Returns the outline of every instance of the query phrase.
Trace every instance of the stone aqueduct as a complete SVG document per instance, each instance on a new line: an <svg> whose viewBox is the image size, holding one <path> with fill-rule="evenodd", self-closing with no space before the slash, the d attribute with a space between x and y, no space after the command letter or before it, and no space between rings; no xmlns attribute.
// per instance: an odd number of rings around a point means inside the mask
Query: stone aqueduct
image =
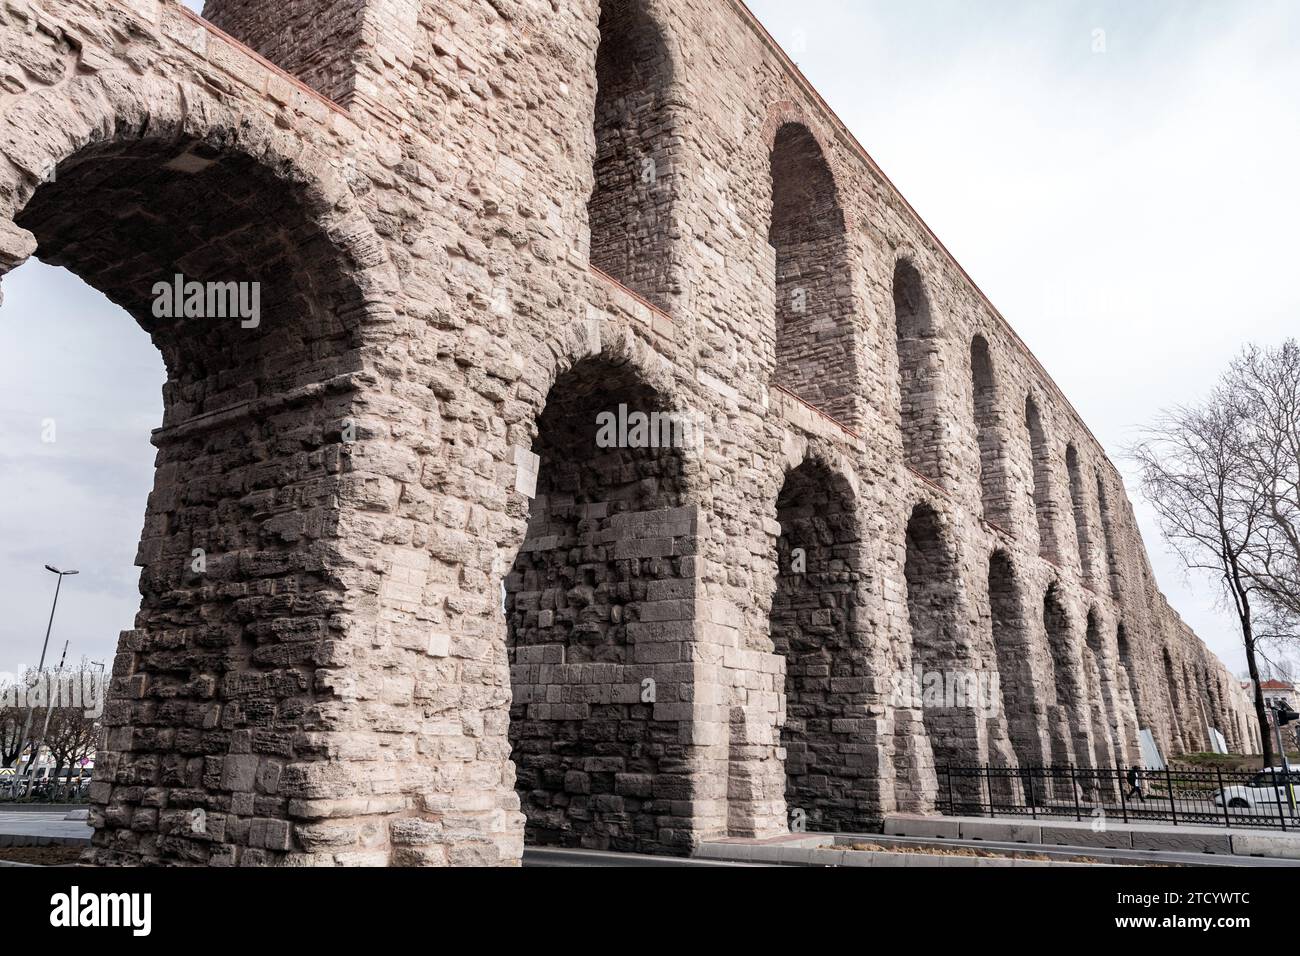
<svg viewBox="0 0 1300 956"><path fill-rule="evenodd" d="M1082 421L1012 330L738 0L208 0L205 23L171 0L0 0L0 275L35 255L73 271L136 317L162 351L168 373L155 479L140 546L142 609L119 645L92 795L95 863L493 864L517 862L525 840L684 853L704 837L782 832L795 806L818 828L862 827L890 812L933 809L937 763L1134 762L1139 727L1152 729L1166 755L1207 748L1208 725L1251 750L1250 720L1230 675L1170 609L1156 587L1120 478ZM178 273L198 281L261 281L261 325L152 317L152 285ZM914 669L1001 674L999 714L898 705L891 678ZM621 406L699 415L704 441L679 448L598 448L595 415Z"/></svg>

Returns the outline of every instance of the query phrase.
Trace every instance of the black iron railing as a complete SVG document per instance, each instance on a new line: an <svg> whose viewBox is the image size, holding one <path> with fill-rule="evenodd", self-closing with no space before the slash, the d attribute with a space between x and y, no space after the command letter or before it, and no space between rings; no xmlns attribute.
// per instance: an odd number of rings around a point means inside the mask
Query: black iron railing
<svg viewBox="0 0 1300 956"><path fill-rule="evenodd" d="M1135 776L1126 768L1029 767L1015 768L957 766L938 768L939 811L945 815L1047 819L1070 819L1081 821L1102 817L1122 822L1300 830L1300 770L1292 770L1290 779L1280 770L1242 771L1174 767L1141 771Z"/></svg>

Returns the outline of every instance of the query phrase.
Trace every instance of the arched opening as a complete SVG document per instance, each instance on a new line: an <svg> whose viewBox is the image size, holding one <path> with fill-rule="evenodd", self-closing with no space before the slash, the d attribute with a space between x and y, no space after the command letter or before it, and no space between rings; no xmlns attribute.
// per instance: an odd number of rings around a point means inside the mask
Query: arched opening
<svg viewBox="0 0 1300 956"><path fill-rule="evenodd" d="M1087 504L1077 448L1072 442L1067 446L1066 461L1076 533L1076 541L1081 570L1086 581L1093 582L1092 544L1090 534Z"/></svg>
<svg viewBox="0 0 1300 956"><path fill-rule="evenodd" d="M1228 736L1229 749L1232 753L1241 754L1246 753L1245 743L1242 737L1233 695L1232 683L1226 683L1220 678L1218 686L1219 690L1219 702L1225 725L1224 731Z"/></svg>
<svg viewBox="0 0 1300 956"><path fill-rule="evenodd" d="M1138 729L1145 723L1149 726L1149 717L1146 712L1140 693L1135 664L1132 654L1127 630L1124 624L1120 623L1117 629L1117 648L1121 681L1126 683Z"/></svg>
<svg viewBox="0 0 1300 956"><path fill-rule="evenodd" d="M73 638L71 654L102 662L113 660L120 631L130 628L142 602L136 561L146 503L154 482L156 449L150 442L151 431L161 423L166 373L162 357L148 335L116 305L68 270L32 259L5 275L0 286L0 429L11 464L0 471L0 599L9 608L7 626L14 635L43 635L51 607L33 596L46 592L45 561L81 570L62 592L52 643L62 647L60 636ZM31 661L32 644L25 638L0 642L0 671L20 673Z"/></svg>
<svg viewBox="0 0 1300 956"><path fill-rule="evenodd" d="M777 131L771 156L772 212L769 241L776 254L776 359L774 381L838 420L853 424L857 418L857 377L852 294L848 263L845 221L832 172L814 135L802 124L787 123Z"/></svg>
<svg viewBox="0 0 1300 956"><path fill-rule="evenodd" d="M1096 609L1091 608L1087 617L1085 637L1085 669L1088 682L1089 711L1092 729L1094 767L1101 769L1115 767L1122 758L1121 742L1113 689L1099 615Z"/></svg>
<svg viewBox="0 0 1300 956"><path fill-rule="evenodd" d="M1192 714L1192 720L1197 726L1189 729L1190 749L1205 752L1211 751L1208 728L1209 724L1208 715L1205 708L1205 697L1203 687L1199 686L1194 669L1190 669L1188 664L1185 660L1182 666L1185 691L1187 695L1187 702Z"/></svg>
<svg viewBox="0 0 1300 956"><path fill-rule="evenodd" d="M1010 556L1004 550L996 550L990 557L988 569L988 586L993 644L996 654L1007 732L1020 767L1039 767L1046 763L1043 745L1043 707L1037 697L1032 665L1032 636L1017 575Z"/></svg>
<svg viewBox="0 0 1300 956"><path fill-rule="evenodd" d="M513 694L509 734L529 843L639 852L685 852L689 847L691 789L688 742L681 723L690 707L690 650L695 597L696 511L686 503L685 465L692 435L660 427L673 410L627 366L589 358L558 378L550 391L533 448L539 459L526 536L504 586Z"/></svg>
<svg viewBox="0 0 1300 956"><path fill-rule="evenodd" d="M909 262L901 260L895 266L893 289L897 343L901 422L904 460L907 465L931 481L942 483L941 467L943 431L939 416L939 377L936 338L938 334L923 281L917 269Z"/></svg>
<svg viewBox="0 0 1300 956"><path fill-rule="evenodd" d="M1084 765L1090 761L1090 745L1086 718L1087 708L1086 693L1081 681L1080 655L1075 646L1072 624L1057 584L1053 583L1046 591L1043 604L1043 617L1053 669L1055 702L1050 710L1049 729L1053 761L1059 766Z"/></svg>
<svg viewBox="0 0 1300 956"><path fill-rule="evenodd" d="M1217 731L1226 737L1230 730L1223 718L1224 711L1219 693L1220 688L1217 679L1211 677L1209 666L1203 663L1201 667L1202 679L1208 710L1209 737L1212 751L1216 750L1218 741L1214 739L1213 731Z"/></svg>
<svg viewBox="0 0 1300 956"><path fill-rule="evenodd" d="M303 847L283 810L288 782L305 779L341 723L334 675L348 666L340 632L346 602L339 518L360 359L362 318L366 307L359 264L332 238L340 233L326 203L289 163L250 157L233 131L219 130L202 139L175 135L98 141L63 159L13 218L36 238L38 260L65 268L128 314L151 338L163 358L162 427L153 436L156 466L137 553L139 609L113 663L115 725L97 759L95 801L105 809L91 851L98 863L270 864ZM211 826L205 834L175 828L163 839L146 823L160 805L203 809ZM169 128L161 109L149 130ZM322 787L322 796L336 796L341 785Z"/></svg>
<svg viewBox="0 0 1300 956"><path fill-rule="evenodd" d="M978 703L978 689L973 685L977 677L959 589L959 578L954 553L935 510L923 503L914 508L906 529L906 558L905 569L914 684L921 697L924 726L936 768L980 764L986 756L984 722Z"/></svg>
<svg viewBox="0 0 1300 956"><path fill-rule="evenodd" d="M676 288L673 265L678 137L670 93L673 80L672 60L660 29L647 13L644 0L602 0L596 74L594 190L588 206L591 237L590 260L593 265L663 310L670 310Z"/></svg>
<svg viewBox="0 0 1300 956"><path fill-rule="evenodd" d="M1117 551L1114 529L1114 519L1111 511L1105 482L1100 472L1097 473L1097 492L1104 539L1106 563L1111 594L1116 603L1122 599L1121 588L1121 570L1118 549Z"/></svg>
<svg viewBox="0 0 1300 956"><path fill-rule="evenodd" d="M785 753L786 803L789 814L800 811L810 830L837 831L860 829L869 821L873 795L867 788L872 779L874 743L864 737L870 684L866 649L856 631L858 609L863 599L858 563L861 545L852 492L846 481L818 463L807 461L788 475L776 503L780 535L777 544L777 575L770 620L774 652L786 658L786 718L780 734Z"/></svg>
<svg viewBox="0 0 1300 956"><path fill-rule="evenodd" d="M1188 749L1185 737L1184 721L1179 705L1181 697L1175 669L1169 649L1167 647L1162 650L1169 722L1170 757L1176 747L1179 753L1185 753Z"/></svg>
<svg viewBox="0 0 1300 956"><path fill-rule="evenodd" d="M1052 474L1049 444L1037 404L1031 396L1026 398L1025 417L1030 453L1032 484L1031 506L1036 518L1039 535L1039 552L1041 556L1055 563L1060 564L1059 549L1055 524L1055 508L1051 488Z"/></svg>
<svg viewBox="0 0 1300 956"><path fill-rule="evenodd" d="M1010 503L1008 499L1003 463L1003 449L998 427L998 396L992 359L987 341L984 337L976 335L971 341L971 368L974 417L979 454L981 501L983 513L986 520L1003 527L1009 526Z"/></svg>
<svg viewBox="0 0 1300 956"><path fill-rule="evenodd" d="M1237 748L1235 733L1231 718L1231 712L1222 679L1216 676L1211 682L1213 694L1215 725L1220 731L1229 752L1235 752Z"/></svg>

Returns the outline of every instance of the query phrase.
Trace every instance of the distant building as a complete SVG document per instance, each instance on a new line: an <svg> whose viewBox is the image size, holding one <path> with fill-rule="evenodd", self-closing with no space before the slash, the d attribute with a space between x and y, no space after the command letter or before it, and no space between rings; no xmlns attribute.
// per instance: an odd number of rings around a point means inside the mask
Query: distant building
<svg viewBox="0 0 1300 956"><path fill-rule="evenodd" d="M1261 683L1261 689L1267 705L1271 708L1279 703L1284 703L1292 709L1296 709L1297 701L1295 684L1278 680L1268 680Z"/></svg>
<svg viewBox="0 0 1300 956"><path fill-rule="evenodd" d="M1279 703L1284 703L1294 711L1300 712L1300 707L1296 706L1300 701L1297 697L1295 684L1289 682L1273 679L1264 681L1260 684L1266 707L1270 728L1273 724L1273 708ZM1254 681L1242 681L1243 692L1250 698L1252 709L1254 705ZM1284 730L1289 731L1295 729L1297 725L1292 725ZM1287 747L1291 746L1292 741L1288 740Z"/></svg>

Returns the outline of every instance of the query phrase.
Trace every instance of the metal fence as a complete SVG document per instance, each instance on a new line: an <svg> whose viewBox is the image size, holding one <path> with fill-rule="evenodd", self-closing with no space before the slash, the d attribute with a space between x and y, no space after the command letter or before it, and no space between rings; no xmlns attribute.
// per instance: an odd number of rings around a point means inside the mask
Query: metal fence
<svg viewBox="0 0 1300 956"><path fill-rule="evenodd" d="M90 778L56 781L40 778L33 780L22 777L0 778L0 805L7 803L49 803L62 804L87 802L90 783Z"/></svg>
<svg viewBox="0 0 1300 956"><path fill-rule="evenodd" d="M1113 821L1244 828L1261 828L1300 831L1300 770L1292 770L1289 782L1282 770L1236 771L1174 767L1140 771L1135 780L1127 768L958 767L939 767L939 811L945 815L1088 820L1104 816Z"/></svg>

